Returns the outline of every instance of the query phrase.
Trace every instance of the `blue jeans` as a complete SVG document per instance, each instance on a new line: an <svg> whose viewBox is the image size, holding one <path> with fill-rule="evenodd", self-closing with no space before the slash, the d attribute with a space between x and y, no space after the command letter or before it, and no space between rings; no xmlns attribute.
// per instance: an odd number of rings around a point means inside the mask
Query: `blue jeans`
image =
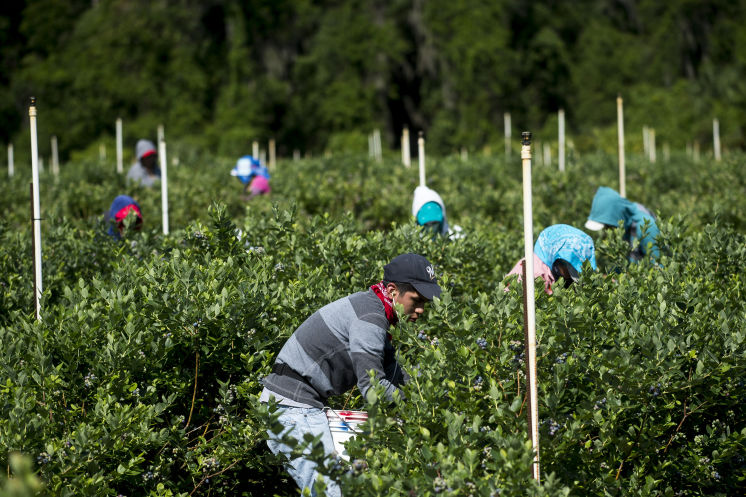
<svg viewBox="0 0 746 497"><path fill-rule="evenodd" d="M306 408L279 406L277 410L281 413L278 420L287 429L277 435L268 430L269 438L267 442L272 454L282 453L290 457L291 448L279 441L283 434L289 434L301 442L305 433L309 433L315 436L320 435L326 454L330 456L336 454L326 414L322 408ZM317 493L314 484L319 475L316 463L303 457L298 457L288 461L285 465L286 469L295 481L301 490L308 488L312 497L316 497ZM328 478L324 478L326 485L326 496L331 497L341 497L341 490L338 483Z"/></svg>

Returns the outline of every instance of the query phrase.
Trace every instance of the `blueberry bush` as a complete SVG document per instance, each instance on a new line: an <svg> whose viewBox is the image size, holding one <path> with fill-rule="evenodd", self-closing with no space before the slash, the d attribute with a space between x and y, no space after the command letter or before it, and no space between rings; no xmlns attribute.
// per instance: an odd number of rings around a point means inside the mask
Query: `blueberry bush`
<svg viewBox="0 0 746 497"><path fill-rule="evenodd" d="M42 175L44 286L42 321L33 319L28 183L22 172L0 184L0 318L0 438L3 472L0 495L180 496L187 495L297 495L297 489L263 441L273 425L272 409L258 403L261 377L269 372L276 353L295 328L318 307L381 279L383 265L398 253L414 251L425 255L436 265L445 293L427 309L424 319L391 330L410 381L403 390L406 400L389 405L375 388L365 401L356 391L331 401L331 406L367 409L366 434L347 443L352 462L322 461L317 441L308 441L326 472L341 480L344 495L440 496L737 495L746 487L746 379L746 234L746 177L741 173L746 157L733 156L721 163L696 164L681 156L661 165L629 160L628 194L658 213L663 258L629 265L619 229L595 235L600 270L549 296L537 289L537 343L542 481L530 479L531 447L527 440L521 284L503 277L522 255L520 165L477 155L468 161L448 157L431 161L427 180L445 199L450 221L461 225L467 236L456 240L434 238L415 227L409 210L417 173L389 159L380 164L354 155L280 163L273 178L273 195L242 203L239 183L227 175L232 161L195 156L170 170L171 235L160 235L160 191L135 188L87 158L63 166L60 178ZM535 231L557 222L583 226L596 186L615 184L615 160L601 155L572 159L564 176L542 166L534 169ZM118 193L129 193L139 200L146 220L143 229L118 242L107 236L101 216Z"/></svg>

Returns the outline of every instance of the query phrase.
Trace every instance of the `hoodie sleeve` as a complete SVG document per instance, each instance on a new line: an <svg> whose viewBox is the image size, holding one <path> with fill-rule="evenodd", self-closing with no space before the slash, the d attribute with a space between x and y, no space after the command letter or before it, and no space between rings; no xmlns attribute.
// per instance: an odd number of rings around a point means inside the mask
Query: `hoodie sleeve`
<svg viewBox="0 0 746 497"><path fill-rule="evenodd" d="M640 249L643 254L648 254L648 245L652 244L650 248L650 254L657 260L660 256L660 251L656 239L660 231L653 217L638 210L635 216L634 221L636 225L636 238L640 240ZM648 224L643 238L643 228L647 222Z"/></svg>
<svg viewBox="0 0 746 497"><path fill-rule="evenodd" d="M402 370L397 363L395 368L390 364L386 364L387 347L386 330L374 326L361 320L352 325L349 331L349 337L350 355L357 381L357 385L364 398L371 385L368 372L372 370L384 388L386 397L389 401L393 400L393 393L398 390L396 380L400 378L395 373ZM393 354L393 349L388 352Z"/></svg>

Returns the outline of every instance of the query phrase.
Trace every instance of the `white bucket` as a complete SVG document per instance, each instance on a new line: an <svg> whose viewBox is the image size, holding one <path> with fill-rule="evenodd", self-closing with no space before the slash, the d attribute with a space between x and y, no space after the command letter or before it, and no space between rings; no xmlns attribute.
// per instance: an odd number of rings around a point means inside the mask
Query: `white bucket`
<svg viewBox="0 0 746 497"><path fill-rule="evenodd" d="M336 452L342 458L349 461L349 456L343 444L354 436L363 433L359 426L366 421L368 416L366 411L335 410L327 408L326 412L329 425Z"/></svg>

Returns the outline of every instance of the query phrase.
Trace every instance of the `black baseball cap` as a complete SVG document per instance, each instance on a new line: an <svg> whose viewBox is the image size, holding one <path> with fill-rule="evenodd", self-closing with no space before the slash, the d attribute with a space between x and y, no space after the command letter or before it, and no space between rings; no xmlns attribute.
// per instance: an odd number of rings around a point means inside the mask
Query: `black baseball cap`
<svg viewBox="0 0 746 497"><path fill-rule="evenodd" d="M384 281L389 282L394 282L409 283L424 297L429 300L440 296L441 290L437 282L433 265L424 257L420 255L412 253L408 253L397 256L388 264L384 266Z"/></svg>

